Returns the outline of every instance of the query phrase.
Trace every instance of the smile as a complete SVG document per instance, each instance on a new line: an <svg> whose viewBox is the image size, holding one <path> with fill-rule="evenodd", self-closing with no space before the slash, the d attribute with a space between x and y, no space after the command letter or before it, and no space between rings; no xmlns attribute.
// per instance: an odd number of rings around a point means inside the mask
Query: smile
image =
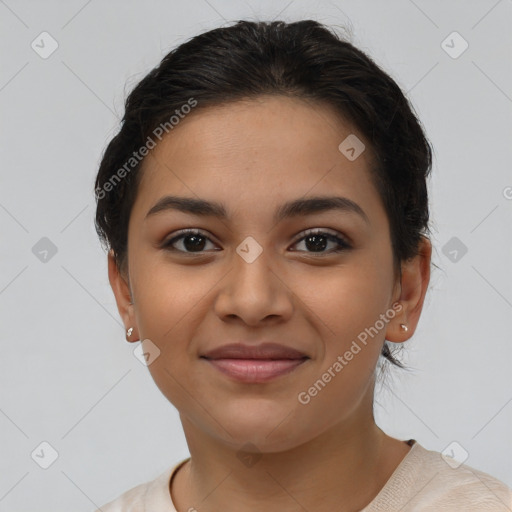
<svg viewBox="0 0 512 512"><path fill-rule="evenodd" d="M304 357L300 359L235 359L231 358L227 359L213 359L203 358L215 368L224 374L238 381L248 383L263 383L287 374L293 371L310 358Z"/></svg>

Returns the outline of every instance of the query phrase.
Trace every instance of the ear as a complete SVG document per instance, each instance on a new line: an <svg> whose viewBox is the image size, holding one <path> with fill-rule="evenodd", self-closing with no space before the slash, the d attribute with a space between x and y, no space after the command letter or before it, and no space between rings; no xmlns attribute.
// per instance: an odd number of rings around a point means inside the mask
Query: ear
<svg viewBox="0 0 512 512"><path fill-rule="evenodd" d="M395 303L397 299L403 307L390 323L386 332L386 339L392 342L399 343L408 340L414 333L419 321L430 279L430 271L432 247L430 240L423 236L420 245L418 255L402 263L402 275L399 290L400 296L395 298ZM399 324L405 324L409 330L406 331L401 328Z"/></svg>
<svg viewBox="0 0 512 512"><path fill-rule="evenodd" d="M134 329L130 336L126 335L127 342L134 342L139 340L139 336L135 318L134 309L131 298L131 294L127 276L124 276L120 269L118 268L112 249L108 254L108 278L116 300L118 310L125 326L125 333L131 327Z"/></svg>

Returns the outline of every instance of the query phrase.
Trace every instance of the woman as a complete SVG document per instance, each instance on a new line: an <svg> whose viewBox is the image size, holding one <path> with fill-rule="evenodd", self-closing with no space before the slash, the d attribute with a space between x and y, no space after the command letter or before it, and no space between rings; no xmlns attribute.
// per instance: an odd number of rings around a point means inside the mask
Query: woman
<svg viewBox="0 0 512 512"><path fill-rule="evenodd" d="M158 388L179 411L191 457L177 464L153 481L139 485L101 508L103 512L126 511L343 511L511 510L512 490L493 477L421 446L413 439L399 440L386 435L374 422L373 399L379 357L400 367L387 342L402 343L412 336L419 321L430 276L431 254L427 185L432 151L418 120L396 83L363 53L316 22L242 22L203 33L170 52L130 93L120 133L107 146L96 181L97 231L108 249L109 278L130 342L142 341L142 355Z"/></svg>

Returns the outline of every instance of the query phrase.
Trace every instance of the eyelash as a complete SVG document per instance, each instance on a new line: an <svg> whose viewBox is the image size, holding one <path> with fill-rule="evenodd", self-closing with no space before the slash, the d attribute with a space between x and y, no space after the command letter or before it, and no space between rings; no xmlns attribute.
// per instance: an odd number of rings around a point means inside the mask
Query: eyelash
<svg viewBox="0 0 512 512"><path fill-rule="evenodd" d="M336 249L326 252L317 253L309 251L295 251L298 252L305 252L314 255L323 256L342 252L351 249L351 245L343 238L331 233L319 230L311 229L305 231L303 236L296 241L293 245L303 241L307 236L316 235L324 237L329 241L337 243L339 245ZM208 236L199 230L195 229L185 229L178 232L179 234L171 239L163 243L161 247L168 251L177 252L188 255L199 255L204 254L205 251L192 252L182 251L171 246L187 236L199 236L211 242Z"/></svg>

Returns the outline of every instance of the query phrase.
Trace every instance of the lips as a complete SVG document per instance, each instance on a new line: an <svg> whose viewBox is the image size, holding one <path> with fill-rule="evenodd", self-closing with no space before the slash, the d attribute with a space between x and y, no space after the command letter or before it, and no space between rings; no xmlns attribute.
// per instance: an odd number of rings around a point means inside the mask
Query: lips
<svg viewBox="0 0 512 512"><path fill-rule="evenodd" d="M296 349L273 343L265 343L257 346L251 346L240 344L229 344L210 351L201 356L217 370L235 380L240 382L251 383L262 383L290 373L310 358Z"/></svg>
<svg viewBox="0 0 512 512"><path fill-rule="evenodd" d="M266 343L250 346L251 345L237 344L231 344L225 345L205 353L202 357L209 359L258 359L267 360L272 359L276 360L293 359L302 359L308 356L293 348L274 343Z"/></svg>

